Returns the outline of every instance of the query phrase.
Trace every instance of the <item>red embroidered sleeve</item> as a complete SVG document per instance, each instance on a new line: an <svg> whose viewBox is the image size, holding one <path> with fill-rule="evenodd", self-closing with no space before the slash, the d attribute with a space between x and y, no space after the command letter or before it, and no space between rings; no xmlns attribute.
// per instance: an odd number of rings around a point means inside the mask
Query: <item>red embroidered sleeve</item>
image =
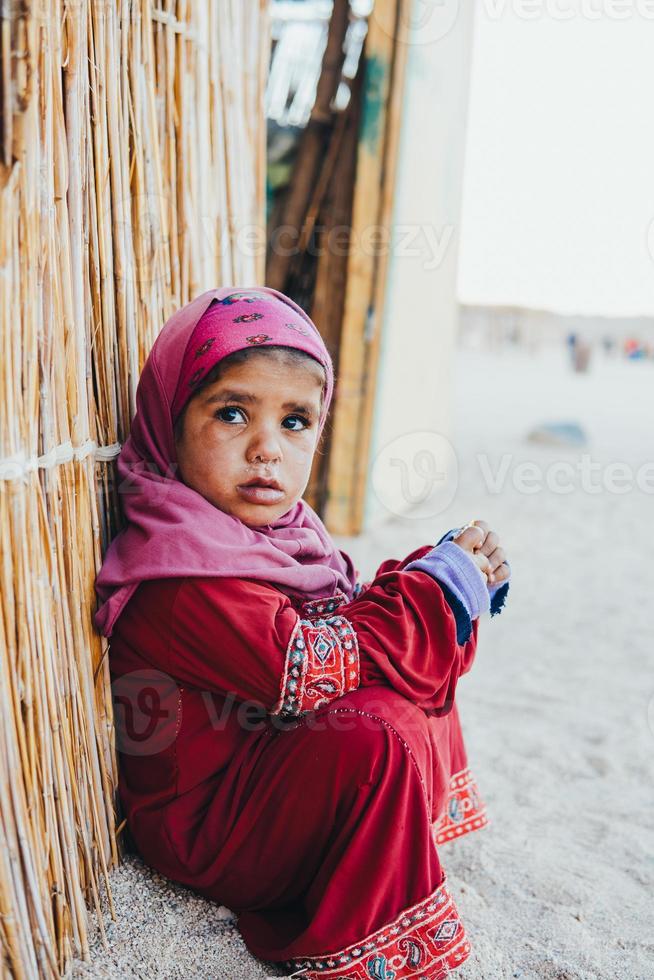
<svg viewBox="0 0 654 980"><path fill-rule="evenodd" d="M422 572L386 571L350 602L343 593L303 603L296 609L285 594L265 582L233 578L191 577L179 581L169 617L161 621L157 614L156 584L141 597L145 605L141 618L145 636L134 641L139 649L147 649L151 632L160 629L165 652L159 663L180 683L244 701L257 701L271 714L301 715L332 701L359 687L386 684L425 709L443 710L451 702L460 673L472 662L474 643L463 649L456 644L456 623L438 584Z"/></svg>
<svg viewBox="0 0 654 980"><path fill-rule="evenodd" d="M311 711L359 687L360 671L360 660L356 633L349 621L343 616L336 615L327 618L307 619L299 618L291 636L286 653L280 697L270 714L298 715ZM333 603L323 603L320 607L335 608Z"/></svg>

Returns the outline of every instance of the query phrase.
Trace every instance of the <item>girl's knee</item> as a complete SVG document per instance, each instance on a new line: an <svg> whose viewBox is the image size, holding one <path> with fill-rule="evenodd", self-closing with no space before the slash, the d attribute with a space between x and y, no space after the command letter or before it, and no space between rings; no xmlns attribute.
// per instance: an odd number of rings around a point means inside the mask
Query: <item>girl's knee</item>
<svg viewBox="0 0 654 980"><path fill-rule="evenodd" d="M313 741L319 751L340 754L346 760L358 760L365 766L393 755L418 765L421 769L430 767L431 745L428 720L423 711L396 692L381 687L364 689L366 693L354 699L349 695L321 708L306 718L304 724L316 734L325 736Z"/></svg>
<svg viewBox="0 0 654 980"><path fill-rule="evenodd" d="M370 689L354 703L346 696L305 715L295 730L281 736L276 749L282 749L286 767L295 774L298 781L297 790L303 796L305 808L317 805L326 809L355 805L362 790L386 796L391 807L396 797L403 799L409 791L425 801L426 810L430 812L433 777L433 756L428 730L428 720L421 710L395 692L389 698L387 689Z"/></svg>
<svg viewBox="0 0 654 980"><path fill-rule="evenodd" d="M376 730L385 728L393 731L411 747L419 751L425 746L431 745L430 720L423 710L392 688L378 685L358 689L319 710L315 715L319 716L322 712L332 715L336 718L340 715L344 719L354 710L357 715L357 721L352 723L354 731L358 727L365 729Z"/></svg>

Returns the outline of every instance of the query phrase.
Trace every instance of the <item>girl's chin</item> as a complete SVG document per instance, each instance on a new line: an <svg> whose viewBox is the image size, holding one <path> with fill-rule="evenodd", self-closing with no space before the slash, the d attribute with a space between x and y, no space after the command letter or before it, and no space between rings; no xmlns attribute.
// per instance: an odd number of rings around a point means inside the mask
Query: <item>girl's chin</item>
<svg viewBox="0 0 654 980"><path fill-rule="evenodd" d="M301 498L301 494L294 495L290 499L287 497L281 501L264 503L252 502L242 499L241 495L204 494L207 499L217 508L237 519L248 526L255 527L262 527L272 524L294 507Z"/></svg>
<svg viewBox="0 0 654 980"><path fill-rule="evenodd" d="M251 527L263 527L272 524L290 510L295 503L295 500L291 504L285 503L276 506L268 505L251 505L238 507L231 511L232 515L238 518L243 523Z"/></svg>

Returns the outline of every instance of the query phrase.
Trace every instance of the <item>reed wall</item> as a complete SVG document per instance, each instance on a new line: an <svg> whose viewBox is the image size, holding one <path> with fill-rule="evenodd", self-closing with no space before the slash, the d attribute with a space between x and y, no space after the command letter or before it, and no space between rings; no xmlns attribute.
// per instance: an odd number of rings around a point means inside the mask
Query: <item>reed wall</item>
<svg viewBox="0 0 654 980"><path fill-rule="evenodd" d="M104 888L113 914L108 872L121 858L116 823L116 761L106 645L91 625L96 603L93 583L107 544L120 525L112 462L129 432L139 371L167 315L203 289L218 284L263 283L265 158L263 95L269 48L266 0L0 0L0 727L0 934L4 978L60 977L73 955L88 955L88 909L99 908Z"/></svg>

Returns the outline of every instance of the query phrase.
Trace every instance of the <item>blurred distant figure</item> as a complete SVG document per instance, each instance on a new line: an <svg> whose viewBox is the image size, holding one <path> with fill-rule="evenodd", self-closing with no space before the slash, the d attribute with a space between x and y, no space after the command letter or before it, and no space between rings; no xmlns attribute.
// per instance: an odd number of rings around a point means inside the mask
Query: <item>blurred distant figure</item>
<svg viewBox="0 0 654 980"><path fill-rule="evenodd" d="M646 347L636 338L627 338L624 343L624 352L625 356L631 359L639 359L646 356Z"/></svg>
<svg viewBox="0 0 654 980"><path fill-rule="evenodd" d="M592 350L592 345L586 340L578 339L575 350L574 367L575 371L580 372L586 372L589 366Z"/></svg>
<svg viewBox="0 0 654 980"><path fill-rule="evenodd" d="M570 354L573 370L577 372L584 372L588 370L592 348L590 343L573 332L567 335L566 342L568 346Z"/></svg>

